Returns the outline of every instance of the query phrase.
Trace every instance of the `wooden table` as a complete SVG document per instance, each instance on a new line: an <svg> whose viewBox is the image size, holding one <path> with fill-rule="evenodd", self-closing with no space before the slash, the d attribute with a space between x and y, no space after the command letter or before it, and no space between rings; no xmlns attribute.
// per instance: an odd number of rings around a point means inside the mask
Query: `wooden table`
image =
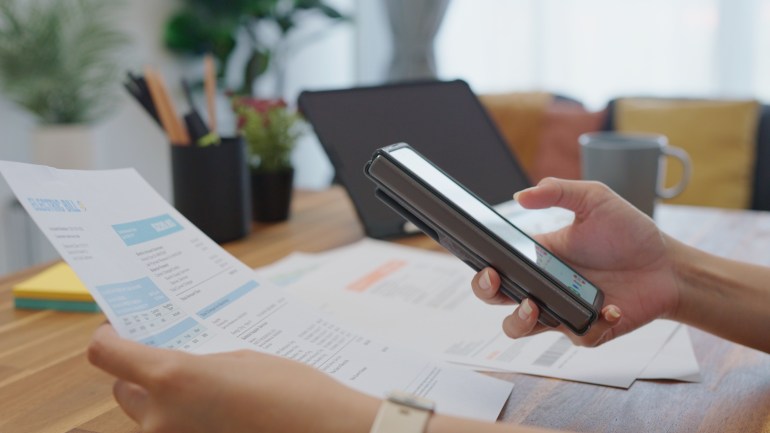
<svg viewBox="0 0 770 433"><path fill-rule="evenodd" d="M695 384L664 381L638 381L628 390L624 390L519 374L495 374L517 384L500 418L505 422L589 432L770 432L770 356L726 341L697 330L690 330L696 355L701 365L703 381ZM79 314L48 311L23 311L13 309L11 290L13 284L30 276L43 267L37 267L0 278L0 433L45 432L137 432L137 428L118 408L111 395L112 379L89 365L84 356L92 332L105 318L100 314ZM226 245L228 250L252 267L268 264L295 250L320 251L352 242L364 236L350 203L342 189L333 188L327 191L297 193L290 222L272 225L255 225L253 233L246 239ZM770 265L770 213L745 212L679 207L663 207L658 214L661 226L688 242L718 253ZM414 237L401 242L409 245L436 248L426 237Z"/></svg>

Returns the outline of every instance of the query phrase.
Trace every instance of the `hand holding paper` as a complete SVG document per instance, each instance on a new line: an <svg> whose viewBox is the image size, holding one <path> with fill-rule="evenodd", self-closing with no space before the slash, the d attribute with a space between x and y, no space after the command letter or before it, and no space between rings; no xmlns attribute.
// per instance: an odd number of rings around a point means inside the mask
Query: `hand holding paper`
<svg viewBox="0 0 770 433"><path fill-rule="evenodd" d="M114 396L127 413L146 431L160 428L164 431L195 432L253 432L276 431L276 424L280 424L282 431L331 431L330 427L339 425L342 412L345 423L352 427L351 431L367 431L377 410L379 400L359 393L310 367L270 355L249 351L233 352L204 356L194 356L184 353L153 348L119 338L112 327L104 325L97 330L88 353L92 363L120 379L115 388ZM287 386L294 383L301 383L303 387Z"/></svg>

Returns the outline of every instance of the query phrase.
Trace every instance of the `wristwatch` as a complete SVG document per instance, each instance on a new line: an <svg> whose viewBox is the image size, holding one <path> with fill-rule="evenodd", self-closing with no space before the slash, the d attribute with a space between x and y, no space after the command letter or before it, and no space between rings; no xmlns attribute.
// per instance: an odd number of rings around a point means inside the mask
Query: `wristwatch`
<svg viewBox="0 0 770 433"><path fill-rule="evenodd" d="M383 402L379 409L372 427L369 433L424 433L427 423L434 411L434 404L432 401L401 392L391 392Z"/></svg>

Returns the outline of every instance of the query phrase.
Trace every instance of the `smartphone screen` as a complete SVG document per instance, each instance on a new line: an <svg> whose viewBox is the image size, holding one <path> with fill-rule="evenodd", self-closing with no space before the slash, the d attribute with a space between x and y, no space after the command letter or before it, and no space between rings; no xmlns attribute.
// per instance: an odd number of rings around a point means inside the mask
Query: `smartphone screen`
<svg viewBox="0 0 770 433"><path fill-rule="evenodd" d="M388 152L393 158L456 206L472 217L484 227L553 279L558 281L588 303L592 305L598 293L598 289L528 236L497 213L490 207L446 175L412 149L407 147L403 147Z"/></svg>

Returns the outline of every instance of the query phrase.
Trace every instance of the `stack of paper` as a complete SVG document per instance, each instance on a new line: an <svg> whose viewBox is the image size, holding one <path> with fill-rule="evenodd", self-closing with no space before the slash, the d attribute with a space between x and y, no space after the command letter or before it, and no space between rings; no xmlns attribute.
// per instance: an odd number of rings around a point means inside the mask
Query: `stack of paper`
<svg viewBox="0 0 770 433"><path fill-rule="evenodd" d="M536 336L514 340L506 336L501 329L503 318L512 312L513 307L487 305L475 297L469 286L474 272L463 263L450 255L367 239L349 246L319 254L296 253L270 266L257 271L261 278L270 280L294 295L355 327L384 339L437 355L447 361L479 370L520 372L625 388L629 387L637 378L657 378L699 381L699 371L686 328L674 322L658 320L632 333L593 349L573 346L568 338L557 332L547 332Z"/></svg>
<svg viewBox="0 0 770 433"><path fill-rule="evenodd" d="M90 312L100 312L99 307L73 270L65 263L58 263L29 279L17 284L13 288L14 303L16 308L27 309L51 309L63 311Z"/></svg>

